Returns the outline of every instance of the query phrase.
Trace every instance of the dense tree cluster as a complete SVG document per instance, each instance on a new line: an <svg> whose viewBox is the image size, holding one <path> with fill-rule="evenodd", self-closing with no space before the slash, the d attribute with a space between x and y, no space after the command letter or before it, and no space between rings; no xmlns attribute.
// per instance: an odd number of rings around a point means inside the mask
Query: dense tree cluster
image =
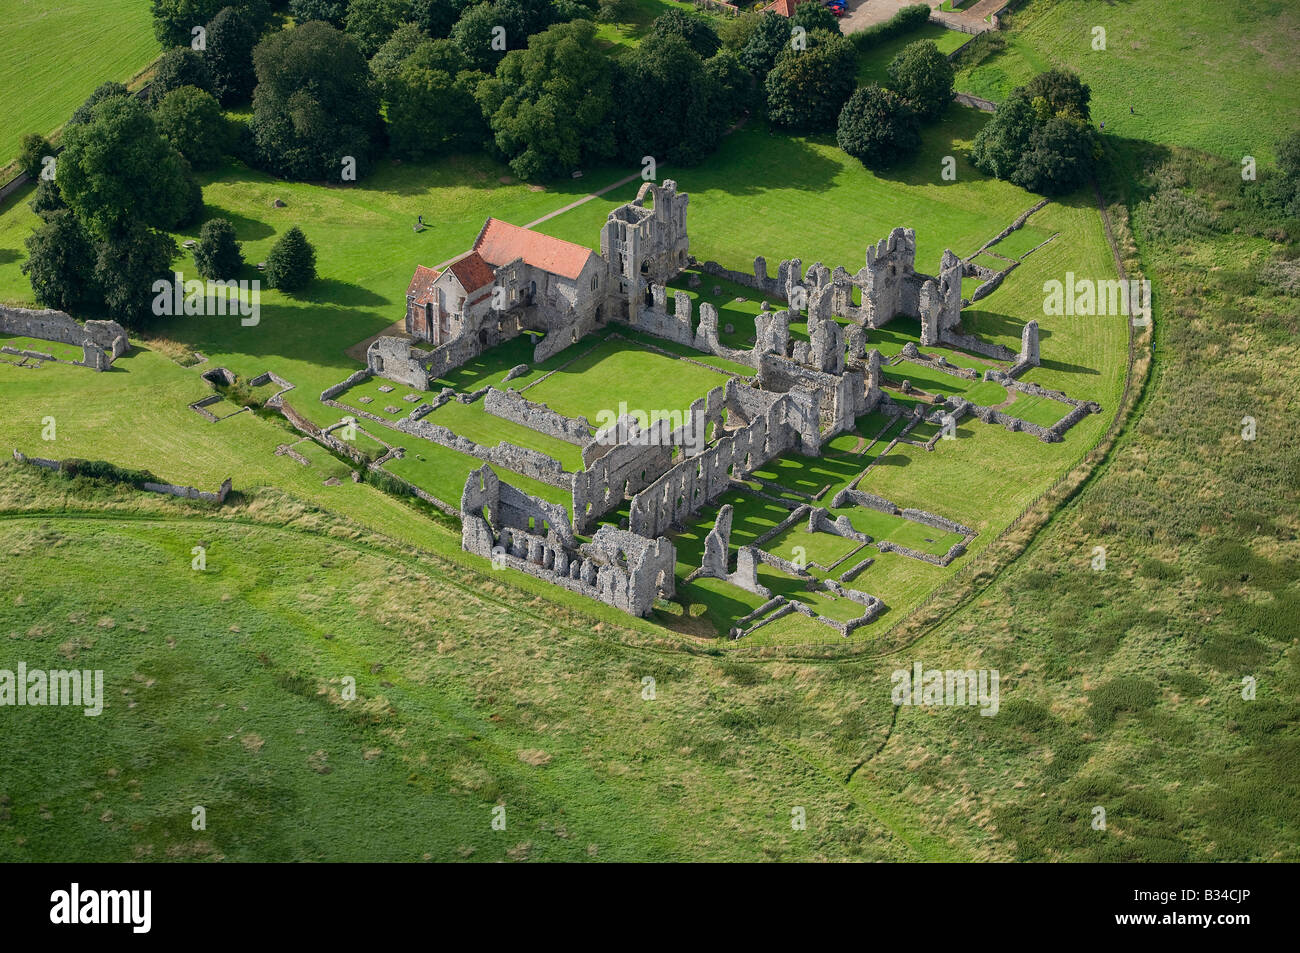
<svg viewBox="0 0 1300 953"><path fill-rule="evenodd" d="M250 125L260 161L270 171L285 178L345 181L362 178L370 169L384 145L384 130L379 114L379 100L372 83L368 63L352 38L323 21L313 21L273 34L257 46L254 56L257 80Z"/></svg>
<svg viewBox="0 0 1300 953"><path fill-rule="evenodd" d="M186 160L165 138L145 104L115 87L100 87L78 111L79 121L66 127L54 180L42 180L31 205L44 222L27 240L28 259L23 266L39 303L62 309L85 308L103 312L135 329L149 322L152 282L168 275L177 245L166 232L196 221L202 211L202 194Z"/></svg>
<svg viewBox="0 0 1300 953"><path fill-rule="evenodd" d="M780 52L765 80L768 116L773 124L798 132L825 132L835 129L838 117L856 87L856 51L849 40L838 33L814 29L806 35L806 45L787 47Z"/></svg>
<svg viewBox="0 0 1300 953"><path fill-rule="evenodd" d="M1089 120L1090 89L1069 71L1053 70L1014 90L976 137L972 150L972 162L983 172L1043 194L1062 194L1073 190L1089 180L1101 148Z"/></svg>
<svg viewBox="0 0 1300 953"><path fill-rule="evenodd" d="M836 142L844 152L858 159L869 168L885 168L911 156L920 146L920 129L918 119L908 102L895 91L873 84L854 91L839 117Z"/></svg>
<svg viewBox="0 0 1300 953"><path fill-rule="evenodd" d="M636 11L630 0L213 0L152 0L154 27L164 49L146 94L134 97L122 83L103 83L67 122L56 180L39 179L32 206L44 223L30 238L27 272L39 301L55 307L78 307L110 313L132 328L146 324L152 281L168 275L177 248L169 233L201 219L204 199L194 171L212 170L230 155L284 178L346 182L362 179L383 155L419 162L455 151L484 149L507 162L520 178L551 179L613 157L638 164L645 156L679 165L703 162L742 113L770 107L762 81L781 59L782 90L771 98L777 121L794 128L825 128L851 89L852 55L824 10L807 4L798 21L812 36L805 64L787 55L792 23L770 15L741 17L736 25L675 8L661 16L637 45L608 54L599 52L593 19L626 19ZM286 232L268 257L266 282L289 291L303 288L315 275L314 251L299 230ZM229 278L244 266L232 223L216 218L203 226L195 252L196 265L205 277ZM23 141L22 168L36 176L54 150L42 136L30 135ZM251 105L251 118L227 117L225 110Z"/></svg>
<svg viewBox="0 0 1300 953"><path fill-rule="evenodd" d="M584 163L610 158L615 152L615 137L609 121L614 105L612 86L613 68L607 58L590 55L596 28L590 21L580 20L554 26L530 38L526 49L508 52L493 76L480 83L476 96L492 133L494 144L520 178L545 179L566 175Z"/></svg>

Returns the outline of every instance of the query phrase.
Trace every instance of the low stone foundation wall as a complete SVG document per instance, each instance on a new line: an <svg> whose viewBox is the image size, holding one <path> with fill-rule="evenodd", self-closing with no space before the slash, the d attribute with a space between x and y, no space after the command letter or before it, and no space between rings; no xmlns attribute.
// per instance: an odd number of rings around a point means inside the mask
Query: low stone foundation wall
<svg viewBox="0 0 1300 953"><path fill-rule="evenodd" d="M488 387L484 397L484 411L500 418L511 421L536 431L576 445L582 446L591 441L591 425L585 417L574 418L565 416L553 410L543 403L532 402L513 391L503 391Z"/></svg>
<svg viewBox="0 0 1300 953"><path fill-rule="evenodd" d="M370 379L373 375L368 367L357 371L341 382L326 389L319 397L322 402L333 400L350 388Z"/></svg>
<svg viewBox="0 0 1300 953"><path fill-rule="evenodd" d="M232 479L227 477L216 492L204 491L193 487L146 481L139 484L137 488L150 492L219 504L224 503L232 489ZM46 458L29 457L14 448L12 457L16 462L61 472L66 472L69 461L59 461Z"/></svg>

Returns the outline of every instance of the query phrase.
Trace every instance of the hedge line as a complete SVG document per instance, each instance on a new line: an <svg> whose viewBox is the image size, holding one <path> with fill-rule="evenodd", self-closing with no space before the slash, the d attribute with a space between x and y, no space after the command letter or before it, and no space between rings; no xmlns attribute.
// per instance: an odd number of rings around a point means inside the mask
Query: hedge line
<svg viewBox="0 0 1300 953"><path fill-rule="evenodd" d="M875 25L865 30L852 34L850 38L860 52L870 49L886 41L915 30L928 21L931 10L926 4L917 4L900 9L890 20Z"/></svg>

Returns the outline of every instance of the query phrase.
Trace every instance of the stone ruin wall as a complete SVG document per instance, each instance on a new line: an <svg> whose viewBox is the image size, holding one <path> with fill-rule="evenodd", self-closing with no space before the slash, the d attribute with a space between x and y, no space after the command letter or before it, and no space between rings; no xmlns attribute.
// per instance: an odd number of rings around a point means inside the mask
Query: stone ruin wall
<svg viewBox="0 0 1300 953"><path fill-rule="evenodd" d="M503 482L486 466L470 473L461 501L462 547L469 552L529 574L637 616L649 615L659 594L671 598L675 591L675 547L666 538L648 539L603 525L588 544L577 546L564 507L532 497Z"/></svg>
<svg viewBox="0 0 1300 953"><path fill-rule="evenodd" d="M432 355L415 348L409 339L386 336L376 339L367 350L367 369L371 375L378 376L420 390L428 390L431 374L422 363ZM445 359L446 349L456 346L453 342L434 350L443 351Z"/></svg>
<svg viewBox="0 0 1300 953"><path fill-rule="evenodd" d="M109 320L90 320L83 324L64 312L49 309L39 310L0 307L0 332L17 336L52 341L83 348L83 361L75 362L99 371L107 371L116 359L126 353L131 347L126 331L119 323ZM53 359L52 355L41 355L41 359Z"/></svg>
<svg viewBox="0 0 1300 953"><path fill-rule="evenodd" d="M658 536L715 499L729 488L732 476L741 477L794 446L796 439L795 431L784 421L789 397L783 395L772 403L767 412L755 415L745 427L729 432L701 454L680 461L651 485L633 496L628 523L633 532L646 537Z"/></svg>
<svg viewBox="0 0 1300 953"><path fill-rule="evenodd" d="M484 409L487 413L572 444L582 446L591 440L591 425L585 417L573 418L562 415L542 403L531 402L514 390L503 391L489 386L484 397Z"/></svg>
<svg viewBox="0 0 1300 953"><path fill-rule="evenodd" d="M232 489L232 478L227 477L216 492L204 491L191 486L184 486L148 481L140 483L140 489L150 492L206 502L224 503ZM65 471L67 461L60 461L46 458L30 457L14 449L13 458L16 462L61 472Z"/></svg>

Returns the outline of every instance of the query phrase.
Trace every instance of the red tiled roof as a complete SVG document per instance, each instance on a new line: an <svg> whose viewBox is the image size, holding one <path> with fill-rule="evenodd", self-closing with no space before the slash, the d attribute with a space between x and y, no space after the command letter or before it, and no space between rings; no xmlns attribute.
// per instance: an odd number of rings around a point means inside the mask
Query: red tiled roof
<svg viewBox="0 0 1300 953"><path fill-rule="evenodd" d="M793 17L795 9L801 0L776 0L767 8L767 12L772 12L788 18Z"/></svg>
<svg viewBox="0 0 1300 953"><path fill-rule="evenodd" d="M417 266L407 291L408 297L413 297L416 304L422 305L433 301L433 287L440 274L437 270L424 266Z"/></svg>
<svg viewBox="0 0 1300 953"><path fill-rule="evenodd" d="M468 296L479 289L491 284L494 280L494 272L492 268L477 251L471 251L452 262L447 267L461 284Z"/></svg>
<svg viewBox="0 0 1300 953"><path fill-rule="evenodd" d="M489 218L475 243L474 248L489 264L499 267L520 257L528 264L549 273L572 279L577 279L594 252L589 248L516 226L494 218Z"/></svg>

